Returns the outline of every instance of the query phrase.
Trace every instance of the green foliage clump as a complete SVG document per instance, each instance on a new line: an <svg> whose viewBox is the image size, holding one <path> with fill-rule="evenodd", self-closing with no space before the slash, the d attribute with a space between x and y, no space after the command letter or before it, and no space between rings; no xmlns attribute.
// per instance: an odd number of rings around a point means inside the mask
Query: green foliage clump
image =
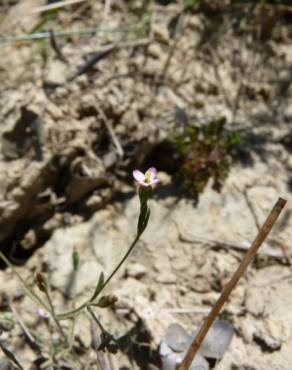
<svg viewBox="0 0 292 370"><path fill-rule="evenodd" d="M185 9L187 10L191 10L197 8L200 4L200 0L184 0Z"/></svg>
<svg viewBox="0 0 292 370"><path fill-rule="evenodd" d="M212 178L214 182L214 188L220 189L222 183L228 174L231 162L231 154L234 149L240 142L240 135L236 132L228 132L224 127L226 122L225 118L221 118L210 122L201 127L188 125L182 132L176 132L170 140L178 156L179 169L177 174L177 178L186 192L190 195L196 197L204 188L209 178Z"/></svg>

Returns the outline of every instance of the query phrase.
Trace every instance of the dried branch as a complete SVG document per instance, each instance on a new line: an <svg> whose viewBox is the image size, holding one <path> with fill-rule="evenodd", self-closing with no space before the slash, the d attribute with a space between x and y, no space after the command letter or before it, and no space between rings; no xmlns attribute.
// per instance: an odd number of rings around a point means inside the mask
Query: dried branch
<svg viewBox="0 0 292 370"><path fill-rule="evenodd" d="M222 307L229 297L231 293L253 259L259 248L270 232L283 209L287 201L281 198L279 198L267 218L246 254L244 258L223 291L209 314L203 324L200 330L191 345L184 359L177 370L188 370L195 356L214 321L218 315Z"/></svg>

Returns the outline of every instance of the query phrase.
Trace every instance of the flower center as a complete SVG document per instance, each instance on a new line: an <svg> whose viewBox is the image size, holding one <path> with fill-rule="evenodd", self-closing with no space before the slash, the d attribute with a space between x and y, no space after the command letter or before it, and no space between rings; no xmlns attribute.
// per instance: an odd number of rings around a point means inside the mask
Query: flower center
<svg viewBox="0 0 292 370"><path fill-rule="evenodd" d="M151 171L146 171L146 173L144 175L144 181L145 183L149 183L151 182L151 178L152 176Z"/></svg>

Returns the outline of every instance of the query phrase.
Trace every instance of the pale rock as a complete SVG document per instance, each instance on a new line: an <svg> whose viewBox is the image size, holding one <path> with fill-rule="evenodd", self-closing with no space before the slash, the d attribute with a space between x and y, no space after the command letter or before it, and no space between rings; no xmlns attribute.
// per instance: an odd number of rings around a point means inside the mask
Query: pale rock
<svg viewBox="0 0 292 370"><path fill-rule="evenodd" d="M163 186L171 184L172 180L172 177L168 174L165 172L158 171L158 176L157 176L160 180L160 184Z"/></svg>
<svg viewBox="0 0 292 370"><path fill-rule="evenodd" d="M53 60L49 65L49 69L48 71L45 79L47 83L55 84L58 85L62 85L66 80L66 75L67 67L65 64L58 60Z"/></svg>
<svg viewBox="0 0 292 370"><path fill-rule="evenodd" d="M89 348L91 344L92 340L92 336L90 334L91 329L90 328L90 322L87 318L83 318L83 320L76 320L75 328L75 332L76 334L80 339L82 343L85 348Z"/></svg>
<svg viewBox="0 0 292 370"><path fill-rule="evenodd" d="M169 42L169 31L165 24L165 23L161 24L154 24L153 26L153 30L154 36L156 40L162 43L168 44Z"/></svg>
<svg viewBox="0 0 292 370"><path fill-rule="evenodd" d="M286 64L292 65L292 48L291 44L284 44L278 45L277 43L277 52L278 54L282 54L285 59L285 61L288 63Z"/></svg>
<svg viewBox="0 0 292 370"><path fill-rule="evenodd" d="M292 287L288 280L286 279L289 269L282 266L270 266L258 271L249 283L250 286L247 290L246 304L247 311L259 318L254 326L254 335L262 340L266 345L272 349L278 349L292 334L292 320L289 313L292 309Z"/></svg>
<svg viewBox="0 0 292 370"><path fill-rule="evenodd" d="M1 25L0 32L9 34L15 32L21 33L22 32L31 32L32 28L40 21L40 12L33 12L32 10L36 8L45 4L45 0L23 0L17 3L12 3L10 7L6 11L2 20Z"/></svg>
<svg viewBox="0 0 292 370"><path fill-rule="evenodd" d="M156 75L157 73L157 71L162 71L163 69L163 64L160 59L158 59L148 58L147 62L144 67L144 73L151 75Z"/></svg>
<svg viewBox="0 0 292 370"><path fill-rule="evenodd" d="M244 368L243 364L244 364L246 360L249 356L246 346L246 345L241 338L236 335L235 335L232 340L231 344L228 350L223 357L216 366L216 370L225 370L230 367L231 368L237 369Z"/></svg>
<svg viewBox="0 0 292 370"><path fill-rule="evenodd" d="M24 236L22 240L21 239L21 244L24 249L27 250L31 249L36 245L37 241L37 236L35 230L31 229L24 235Z"/></svg>
<svg viewBox="0 0 292 370"><path fill-rule="evenodd" d="M95 194L91 196L85 201L85 205L88 210L90 210L90 212L95 212L101 208L104 202L102 197L100 195L96 194Z"/></svg>
<svg viewBox="0 0 292 370"><path fill-rule="evenodd" d="M203 276L194 276L194 282L190 287L191 290L198 293L206 293L210 292L211 286L210 282Z"/></svg>
<svg viewBox="0 0 292 370"><path fill-rule="evenodd" d="M278 198L278 193L276 189L270 186L255 186L247 190L247 195L259 224L262 224L266 218L272 204L274 204Z"/></svg>
<svg viewBox="0 0 292 370"><path fill-rule="evenodd" d="M63 117L63 113L60 107L59 107L51 102L48 101L46 104L45 108L47 112L51 115L54 120L57 120L62 118Z"/></svg>
<svg viewBox="0 0 292 370"><path fill-rule="evenodd" d="M165 284L175 284L177 280L177 278L175 274L168 271L164 271L162 270L158 275L156 278L156 280L158 283Z"/></svg>
<svg viewBox="0 0 292 370"><path fill-rule="evenodd" d="M272 350L276 350L280 348L282 343L281 337L282 335L282 331L283 329L279 323L275 325L271 324L270 319L266 324L262 321L257 321L254 327L253 339L256 341L259 340Z"/></svg>
<svg viewBox="0 0 292 370"><path fill-rule="evenodd" d="M126 275L132 277L136 279L140 279L144 277L146 275L147 271L146 267L144 265L137 263L132 263L128 265L126 269Z"/></svg>
<svg viewBox="0 0 292 370"><path fill-rule="evenodd" d="M94 94L85 94L81 96L80 105L79 110L83 110L86 111L90 109L91 109L95 110L96 108L95 107L97 103L97 100Z"/></svg>
<svg viewBox="0 0 292 370"><path fill-rule="evenodd" d="M80 254L80 265L76 276L75 291L76 294L89 294L85 292L96 285L99 275L102 271L107 275L112 271L126 251L130 244L130 233L126 232L128 225L123 216L117 216L112 219L113 213L109 210L104 210L95 215L90 221L72 226L65 229L56 230L51 238L44 247L44 256L46 263L50 264L52 284L54 287L66 292L71 283L73 277L72 272L72 255L74 248ZM122 238L121 230L124 233Z"/></svg>
<svg viewBox="0 0 292 370"><path fill-rule="evenodd" d="M150 44L147 50L148 54L152 57L156 59L162 60L164 58L164 54L161 47L158 43L152 43L154 44Z"/></svg>
<svg viewBox="0 0 292 370"><path fill-rule="evenodd" d="M204 27L202 17L199 15L192 15L187 18L187 22L188 26L194 30L199 31L201 31L203 28Z"/></svg>
<svg viewBox="0 0 292 370"><path fill-rule="evenodd" d="M289 104L287 108L284 110L283 115L284 113L284 118L288 121L290 122L292 119L292 104Z"/></svg>
<svg viewBox="0 0 292 370"><path fill-rule="evenodd" d="M12 299L16 298L17 299L18 299L24 295L24 291L22 283L17 279L15 279L15 276L13 272L8 270L2 270L4 271L0 271L0 278L2 283L0 286L0 295L6 296L4 295L9 293L9 297ZM1 297L0 302L4 304Z"/></svg>

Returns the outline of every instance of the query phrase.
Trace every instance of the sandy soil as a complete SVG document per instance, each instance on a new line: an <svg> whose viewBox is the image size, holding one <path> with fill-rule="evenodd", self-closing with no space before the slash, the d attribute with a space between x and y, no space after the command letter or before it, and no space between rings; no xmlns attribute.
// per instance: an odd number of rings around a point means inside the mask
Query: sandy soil
<svg viewBox="0 0 292 370"><path fill-rule="evenodd" d="M16 4L1 5L0 118L0 247L27 283L32 283L36 272L43 272L48 275L56 308L61 313L71 306L72 254L75 249L80 254L80 265L74 281L75 305L82 303L91 293L101 271L108 275L134 238L139 208L138 199L130 172L135 168L146 169L150 164L158 168L161 185L155 189L150 205L152 212L148 228L125 266L108 290L119 298L114 308L98 312L105 327L117 337L131 330L135 338L131 353L103 358L103 365L97 365L97 358L103 357L96 349L99 341L96 324L85 314L78 317L73 336L73 347L80 361L65 355L46 367L53 369L149 369L161 366L158 350L171 324L179 323L191 334L200 325L233 273L277 198L281 196L289 200L285 212L220 315L235 331L228 350L220 361L210 361L205 365L213 369L236 370L291 369L292 308L291 251L291 142L292 105L290 100L292 55L291 15L285 6L264 5L253 8L237 3L203 1L198 11L184 11L179 1L165 5L140 1L113 1L108 15L103 2L85 1L61 8L42 26L44 15L37 7L48 4L39 0L24 0ZM172 152L166 152L165 141L173 131L190 124L202 125L225 116L227 130L239 132L242 138L227 178L220 192L214 191L211 179L197 201L186 196L174 179L177 169ZM25 294L21 283L12 270L0 270L0 315L1 343L16 353L24 369L40 369L42 361L50 357L45 348L57 346L60 339L52 323L49 327L36 315L37 307ZM26 37L16 40L16 35L54 29L53 35L36 40ZM0 369L12 368L0 357ZM38 346L33 346L27 333L31 334ZM64 36L57 32L76 30Z"/></svg>

